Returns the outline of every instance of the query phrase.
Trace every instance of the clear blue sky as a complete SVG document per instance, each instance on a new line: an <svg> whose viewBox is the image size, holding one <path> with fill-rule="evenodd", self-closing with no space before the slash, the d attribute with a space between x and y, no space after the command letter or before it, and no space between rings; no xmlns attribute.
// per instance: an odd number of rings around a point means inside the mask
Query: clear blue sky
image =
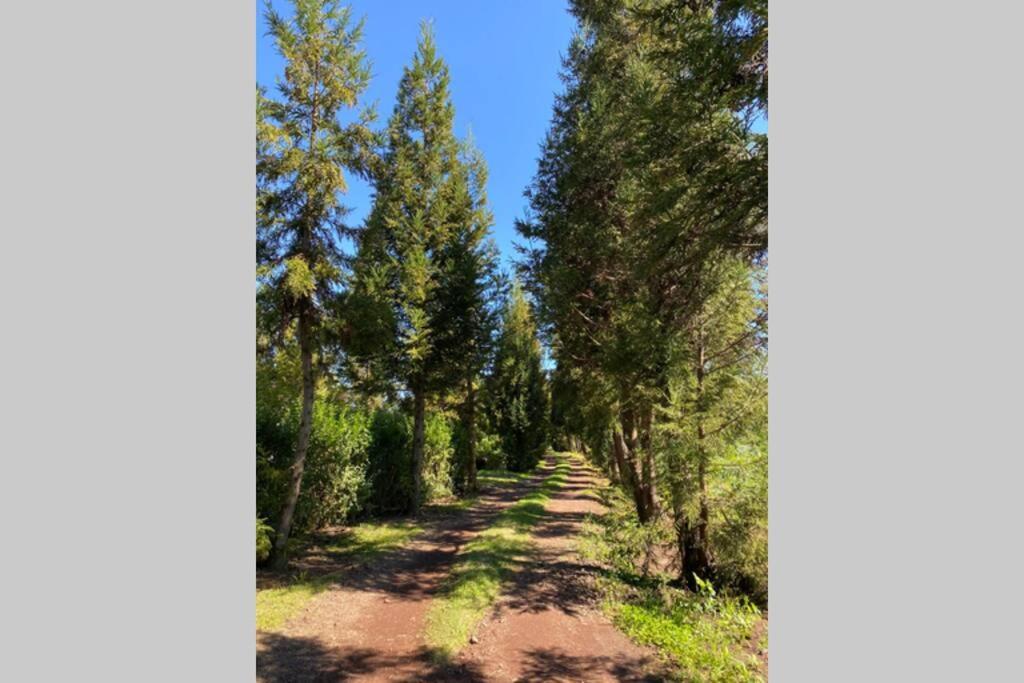
<svg viewBox="0 0 1024 683"><path fill-rule="evenodd" d="M378 125L383 125L390 116L403 67L412 60L421 20L432 19L439 52L449 65L457 135L463 137L471 129L476 144L482 151L489 165L488 195L496 222L492 230L505 262L509 267L513 253L512 244L517 238L512 221L523 216L526 202L522 194L534 174L540 145L548 128L555 93L560 91L560 56L567 49L575 24L563 0L530 0L473 2L456 0L352 0L354 17L365 17L363 45L372 64L372 80L364 96L365 103L377 102ZM277 76L282 73L283 63L267 34L261 6L257 27L257 81L272 93ZM357 179L349 178L350 190L344 202L353 207L352 222L360 221L370 210L370 187ZM272 5L286 17L293 13L288 2L275 0Z"/></svg>

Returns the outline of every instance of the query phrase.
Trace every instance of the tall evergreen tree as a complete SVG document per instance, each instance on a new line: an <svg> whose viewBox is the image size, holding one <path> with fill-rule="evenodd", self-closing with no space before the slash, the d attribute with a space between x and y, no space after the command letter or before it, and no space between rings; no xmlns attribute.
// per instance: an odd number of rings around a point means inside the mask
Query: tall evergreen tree
<svg viewBox="0 0 1024 683"><path fill-rule="evenodd" d="M767 136L752 132L752 116L764 112L767 85L767 5L761 0L676 2L672 0L574 0L569 4L581 27L565 60L565 91L558 99L536 177L528 192L532 213L516 227L534 242L523 267L556 359L582 394L593 397L592 419L582 420L592 433L610 432L612 442L610 466L634 499L639 522L651 522L660 513L653 434L669 402L674 348L680 335L685 335L713 292L714 265L727 256L756 257L766 249L767 191ZM610 414L607 431L597 427Z"/></svg>
<svg viewBox="0 0 1024 683"><path fill-rule="evenodd" d="M436 386L441 364L436 342L442 255L465 215L466 185L459 171L458 143L453 132L454 111L450 100L448 67L438 55L430 26L424 23L411 66L406 68L400 81L396 104L387 129L387 146L374 176L376 188L373 208L360 235L348 308L357 312L349 332L353 370L378 382L384 377L411 396L413 419L413 512L423 503L423 469L426 403L429 394Z"/></svg>
<svg viewBox="0 0 1024 683"><path fill-rule="evenodd" d="M467 489L476 490L476 443L477 439L478 387L481 375L490 357L500 312L494 305L501 289L497 246L487 237L494 218L488 207L486 195L487 167L481 153L468 141L455 178L455 232L439 255L441 274L438 295L439 307L435 348L439 362L450 386L454 386L462 397L459 409L465 441L465 470Z"/></svg>
<svg viewBox="0 0 1024 683"><path fill-rule="evenodd" d="M527 471L536 465L548 447L549 425L549 401L546 379L542 366L542 351L531 312L520 285L516 281L504 312L501 332L498 340L489 392L494 422L502 441L508 469L515 471Z"/></svg>
<svg viewBox="0 0 1024 683"><path fill-rule="evenodd" d="M351 11L332 0L295 0L295 15L288 21L267 5L265 16L276 45L285 62L284 77L278 83L278 100L258 93L257 226L258 279L261 310L276 320L280 329L294 321L302 371L302 409L286 502L277 526L273 562L277 568L285 567L287 543L301 486L312 426L315 379L314 356L318 353L324 308L337 293L341 278L340 238L348 232L344 222L346 210L338 196L346 190L344 172L366 172L369 144L368 114L352 125L341 125L338 116L343 109L353 107L368 83L369 69L360 47L362 22L351 26Z"/></svg>

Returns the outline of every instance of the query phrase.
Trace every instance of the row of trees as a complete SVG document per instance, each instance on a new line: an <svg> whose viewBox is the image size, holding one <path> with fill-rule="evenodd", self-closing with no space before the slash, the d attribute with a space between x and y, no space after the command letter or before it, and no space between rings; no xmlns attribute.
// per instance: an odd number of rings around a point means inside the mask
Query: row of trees
<svg viewBox="0 0 1024 683"><path fill-rule="evenodd" d="M553 377L554 423L560 438L582 445L629 494L641 527L671 521L681 578L755 574L766 581L766 367L767 135L754 132L753 121L767 113L767 3L763 0L572 0L571 7L581 26L564 60L565 91L558 98L535 178L527 193L532 211L516 227L527 240L523 276L539 305L539 317L557 367Z"/></svg>
<svg viewBox="0 0 1024 683"><path fill-rule="evenodd" d="M374 112L355 110L369 80L368 59L360 47L362 22L353 23L349 9L329 0L295 0L295 17L284 18L268 6L265 20L286 65L275 97L257 89L257 290L259 362L268 380L257 384L258 404L267 408L257 438L265 471L288 476L280 495L258 501L259 513L275 519L274 563L282 568L311 449L334 463L332 490L360 489L337 482L363 476L409 450L411 483L406 508L414 513L433 491L429 478L450 479L454 470L469 491L476 487L477 445L483 433L499 434L508 466L521 469L532 467L547 444L547 390L532 318L522 291L499 271L497 251L487 235L493 222L485 192L487 169L481 154L454 132L448 68L439 55L429 26L424 26L412 63L403 73L394 110L384 130L374 130ZM454 468L429 471L431 414L452 416L461 458ZM363 225L350 225L342 198L351 175L371 181L374 188L373 207ZM356 445L324 450L312 442L318 420L334 426L328 433L346 433L343 423L362 420L363 428L349 430ZM397 411L412 420L408 440L389 427ZM384 497L386 475L362 495ZM293 440L272 437L297 418ZM269 401L288 387L294 387L294 400ZM338 509L318 517L338 522ZM350 495L343 514L358 507ZM297 371L290 374L281 369L297 362Z"/></svg>

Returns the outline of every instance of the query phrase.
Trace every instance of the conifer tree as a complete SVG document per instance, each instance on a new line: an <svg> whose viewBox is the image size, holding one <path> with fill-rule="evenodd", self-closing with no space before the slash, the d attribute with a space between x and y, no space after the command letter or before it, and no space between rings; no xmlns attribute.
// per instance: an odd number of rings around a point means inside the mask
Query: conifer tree
<svg viewBox="0 0 1024 683"><path fill-rule="evenodd" d="M285 567L287 543L300 490L312 426L315 378L314 357L318 352L324 310L340 287L342 255L339 250L339 238L347 232L344 220L346 210L338 196L346 190L344 172L366 172L371 138L368 113L352 125L341 125L338 116L343 109L353 107L368 83L369 69L360 47L362 23L351 25L351 11L330 0L295 0L295 15L288 21L267 5L265 16L276 45L286 64L283 78L278 82L278 100L258 92L257 227L257 272L261 310L278 321L278 329L294 322L302 369L301 416L286 501L275 533L274 567Z"/></svg>
<svg viewBox="0 0 1024 683"><path fill-rule="evenodd" d="M430 26L424 23L412 64L403 71L396 103L386 131L387 146L374 176L376 191L373 208L359 237L359 245L354 267L353 290L347 309L361 311L349 330L350 352L355 369L378 383L385 378L411 397L413 418L413 497L409 507L415 512L423 501L423 470L426 400L437 384L441 364L436 342L442 252L453 237L464 213L466 187L459 173L458 144L453 132L454 111L450 100L448 67L438 55Z"/></svg>
<svg viewBox="0 0 1024 683"><path fill-rule="evenodd" d="M501 289L497 247L488 236L493 217L488 207L486 195L487 168L482 154L467 141L455 178L455 232L440 253L441 274L438 294L439 306L435 347L441 370L446 376L448 385L454 387L462 399L459 411L465 440L465 467L467 490L476 490L476 452L478 403L477 399L480 376L490 357L500 311L493 306Z"/></svg>
<svg viewBox="0 0 1024 683"><path fill-rule="evenodd" d="M508 469L515 471L527 471L537 464L548 446L549 418L549 398L542 364L542 351L531 312L520 284L515 282L504 313L502 327L497 345L489 395L494 423L501 438Z"/></svg>

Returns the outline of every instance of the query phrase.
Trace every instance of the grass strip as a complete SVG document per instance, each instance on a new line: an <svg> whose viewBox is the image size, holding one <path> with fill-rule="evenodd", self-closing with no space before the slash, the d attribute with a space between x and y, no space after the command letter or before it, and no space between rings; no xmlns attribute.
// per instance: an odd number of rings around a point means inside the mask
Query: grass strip
<svg viewBox="0 0 1024 683"><path fill-rule="evenodd" d="M570 466L563 456L559 456L552 472L538 488L502 512L491 526L484 530L463 549L453 568L441 595L434 600L427 616L425 638L436 659L443 661L449 660L466 645L472 631L500 595L502 581L507 577L516 562L529 552L532 545L529 531L545 515L545 504L552 494L565 482Z"/></svg>
<svg viewBox="0 0 1024 683"><path fill-rule="evenodd" d="M310 577L301 574L290 579L287 585L259 590L256 595L256 625L258 630L273 631L283 626L287 621L300 612L313 597L338 581L341 575L333 573ZM423 531L421 527L406 521L366 522L350 528L345 534L323 546L324 551L333 555L352 558L362 562L368 561L386 550L402 545Z"/></svg>
<svg viewBox="0 0 1024 683"><path fill-rule="evenodd" d="M577 547L582 556L606 568L597 578L597 586L602 595L602 609L618 629L639 644L653 646L672 669L672 679L696 683L756 683L764 680L759 661L749 650L751 641L763 619L760 610L745 598L718 594L710 584L702 585L696 593L672 587L665 576L643 576L635 567L642 540L635 534L628 533L633 518L629 503L617 494L603 496L611 509L608 514L590 517L584 522ZM762 633L759 645L761 649L767 648L767 633Z"/></svg>

